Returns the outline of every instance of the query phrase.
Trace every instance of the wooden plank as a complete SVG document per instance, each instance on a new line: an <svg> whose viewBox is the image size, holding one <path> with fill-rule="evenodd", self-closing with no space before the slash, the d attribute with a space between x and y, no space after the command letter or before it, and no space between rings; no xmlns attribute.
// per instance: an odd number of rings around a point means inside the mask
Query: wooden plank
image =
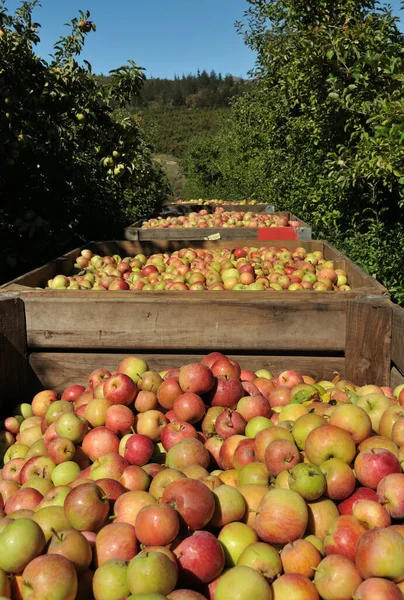
<svg viewBox="0 0 404 600"><path fill-rule="evenodd" d="M397 368L393 366L391 370L390 379L390 385L393 389L398 386L404 384L404 374L401 373Z"/></svg>
<svg viewBox="0 0 404 600"><path fill-rule="evenodd" d="M345 332L346 310L344 303L328 301L328 297L300 292L300 299L288 297L279 302L272 292L151 292L146 294L102 292L63 292L54 291L46 294L35 292L24 294L27 324L28 346L32 348L130 349L134 347L145 350L161 348L168 350L189 350L213 348L218 350L255 351L261 350L282 351L343 351L345 347Z"/></svg>
<svg viewBox="0 0 404 600"><path fill-rule="evenodd" d="M25 326L24 303L15 295L9 294L0 296L0 415L10 414L12 407L30 398L33 390L39 389L38 381L33 377L26 358L26 343Z"/></svg>
<svg viewBox="0 0 404 600"><path fill-rule="evenodd" d="M31 366L42 383L43 387L60 391L73 383L86 384L88 377L92 370L102 367L112 371L116 368L120 361L130 354L104 353L59 353L46 352L42 353L31 353L30 358ZM292 369L311 376L317 380L326 379L332 379L338 371L344 378L344 359L340 357L286 356L272 356L264 354L260 355L229 355L240 363L243 368L257 370L261 368L269 369L274 375L284 370ZM177 367L188 363L199 362L204 354L142 354L133 349L131 353L147 361L149 368L160 371L170 367Z"/></svg>
<svg viewBox="0 0 404 600"><path fill-rule="evenodd" d="M393 363L397 366L398 370L404 373L404 309L396 305L392 305L393 315L392 342L392 359Z"/></svg>
<svg viewBox="0 0 404 600"><path fill-rule="evenodd" d="M389 385L390 377L391 349L392 321L392 304L387 300L369 297L362 297L349 302L346 324L347 329L346 334L347 342L345 354L346 362L346 375L348 379L359 385L369 384L384 385Z"/></svg>

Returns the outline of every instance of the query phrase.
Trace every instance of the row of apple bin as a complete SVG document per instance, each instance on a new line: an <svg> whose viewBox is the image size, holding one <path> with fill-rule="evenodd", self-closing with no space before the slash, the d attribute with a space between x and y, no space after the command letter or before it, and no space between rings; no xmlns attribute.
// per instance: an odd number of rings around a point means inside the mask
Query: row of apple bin
<svg viewBox="0 0 404 600"><path fill-rule="evenodd" d="M224 217L226 206L191 202L188 215L166 212L126 232L126 241L90 242L0 288L0 452L3 463L0 480L0 598L66 600L251 600L403 600L404 589L404 311L391 303L386 289L325 241L283 237L257 205L233 206L237 216ZM278 238L259 237L266 230L277 230ZM209 225L220 218L221 224L213 234Z"/></svg>

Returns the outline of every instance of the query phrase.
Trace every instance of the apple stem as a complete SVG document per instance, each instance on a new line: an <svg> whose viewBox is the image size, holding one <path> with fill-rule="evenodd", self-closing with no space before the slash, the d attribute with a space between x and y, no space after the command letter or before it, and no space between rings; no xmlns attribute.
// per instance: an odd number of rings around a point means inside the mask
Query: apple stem
<svg viewBox="0 0 404 600"><path fill-rule="evenodd" d="M52 534L56 536L59 541L62 541L62 539L59 535L57 531L52 527L51 529L50 527L50 532L51 530Z"/></svg>

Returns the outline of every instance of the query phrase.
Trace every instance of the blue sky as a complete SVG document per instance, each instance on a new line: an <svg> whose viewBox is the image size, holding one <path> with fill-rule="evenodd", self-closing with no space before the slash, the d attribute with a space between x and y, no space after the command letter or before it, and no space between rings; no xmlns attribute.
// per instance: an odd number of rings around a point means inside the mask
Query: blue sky
<svg viewBox="0 0 404 600"><path fill-rule="evenodd" d="M255 56L245 44L234 28L234 21L242 19L244 11L249 7L247 0L41 0L42 7L35 10L34 17L41 25L41 43L38 48L38 53L45 58L52 52L53 42L69 30L62 25L77 15L79 9L90 10L92 19L96 22L97 32L88 35L83 57L92 64L94 72L106 74L109 70L124 64L130 59L145 67L147 77L169 77L196 72L198 68L223 74L230 73L236 76L246 76L249 69L254 66ZM11 12L21 3L17 0L6 0L6 5ZM395 13L399 14L400 0L393 0L391 4Z"/></svg>

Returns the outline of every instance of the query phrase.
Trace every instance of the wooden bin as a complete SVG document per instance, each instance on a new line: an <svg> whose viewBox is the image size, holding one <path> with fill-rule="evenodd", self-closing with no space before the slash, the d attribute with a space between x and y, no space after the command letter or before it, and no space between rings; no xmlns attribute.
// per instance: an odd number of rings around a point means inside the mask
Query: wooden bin
<svg viewBox="0 0 404 600"><path fill-rule="evenodd" d="M334 303L314 304L310 310L286 303L284 307L271 305L268 312L254 302L245 316L239 312L239 323L229 323L226 314L232 314L233 303L221 315L225 322L225 331L217 320L212 328L224 334L224 342L218 345L218 338L210 339L206 335L206 312L202 309L198 322L199 336L184 338L182 322L188 323L191 304L188 298L188 309L179 298L179 305L168 303L161 317L169 317L172 321L160 321L160 314L155 303L149 301L149 313L146 306L138 306L124 319L128 306L125 301L114 300L114 311L112 304L95 307L89 299L81 310L82 320L72 332L72 312L63 300L58 312L66 331L64 346L51 345L53 341L63 345L63 332L49 329L40 348L36 342L42 341L32 333L32 301L29 296L11 293L0 296L0 412L2 416L10 414L14 406L24 401L30 401L37 390L51 388L60 391L72 383L85 383L90 372L95 368L102 367L113 370L124 356L135 355L146 359L150 368L159 370L200 360L207 351L220 350L237 359L245 369L267 368L276 373L286 369L293 369L320 379L332 379L336 372L358 384L370 383L395 386L404 381L404 311L385 298L349 298L342 304ZM257 334L258 323L263 323L259 312L268 314L269 326ZM136 328L135 319L140 325L144 319L149 328L147 341L145 337L145 327ZM218 305L215 301L209 310L209 314L217 315ZM47 311L52 304L59 305L53 296L43 309ZM109 340L104 344L101 335L104 330ZM175 326L180 330L177 339L173 330ZM116 314L121 332L116 331ZM275 331L270 336L271 326ZM76 342L72 344L72 334Z"/></svg>
<svg viewBox="0 0 404 600"><path fill-rule="evenodd" d="M161 367L187 361L215 349L239 357L245 368L266 366L277 371L288 366L319 377L331 377L334 370L360 382L388 382L390 369L391 307L386 289L326 242L312 241L305 244L309 251L320 250L339 267L346 269L352 288L350 292L230 291L151 292L34 290L59 273L71 274L80 247L0 288L3 306L8 305L8 315L4 311L0 328L8 332L2 346L3 354L15 355L12 364L24 364L25 353L29 354L29 371L45 386L61 388L74 378L81 380L95 366L115 367L121 355L136 353L152 357L152 364ZM102 255L120 252L122 256L181 248L180 242L115 242L91 242L85 246ZM214 246L228 247L229 243L219 239L218 243L202 242L198 245L208 248ZM30 378L22 372L16 389L21 391ZM277 242L292 249L298 246L298 242Z"/></svg>
<svg viewBox="0 0 404 600"><path fill-rule="evenodd" d="M287 216L288 220L292 220L299 221L299 226L295 227L266 227L248 228L244 227L236 228L166 228L142 229L143 219L136 222L125 229L125 239L132 241L179 240L216 240L220 239L225 240L239 240L243 241L252 239L257 241L274 240L311 240L312 234L311 227L289 212L288 211L274 213L280 216ZM159 215L152 215L152 218Z"/></svg>

